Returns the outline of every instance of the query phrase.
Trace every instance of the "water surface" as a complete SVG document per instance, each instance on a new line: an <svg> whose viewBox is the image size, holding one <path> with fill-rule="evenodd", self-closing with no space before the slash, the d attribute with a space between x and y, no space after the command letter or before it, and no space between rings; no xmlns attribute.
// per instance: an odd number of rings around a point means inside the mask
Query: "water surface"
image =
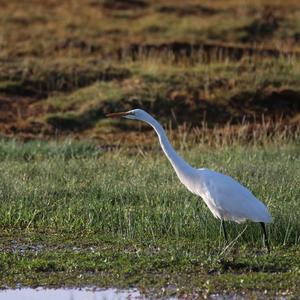
<svg viewBox="0 0 300 300"><path fill-rule="evenodd" d="M76 300L123 300L127 299L132 300L137 299L141 300L148 299L157 299L159 298L147 297L140 293L138 289L120 290L114 288L104 289L89 288L81 289L78 288L68 289L59 288L61 289L39 288L34 289L32 288L22 288L18 289L14 289L0 290L0 300ZM208 295L206 299L211 300L235 300L258 299L271 299L268 295L253 292L253 294L226 294L214 294ZM285 300L287 299L285 295L279 295L271 298L278 300ZM186 299L185 297L181 298L175 297L163 297L162 299L174 300L177 299ZM187 299L202 299L201 295L195 294L191 298L187 297Z"/></svg>
<svg viewBox="0 0 300 300"><path fill-rule="evenodd" d="M31 288L23 288L19 289L9 289L0 291L0 299L3 300L60 300L60 299L67 300L108 300L139 299L147 299L136 289L127 290L107 289L100 290L98 289L52 289L46 288L48 289L39 288L35 289Z"/></svg>

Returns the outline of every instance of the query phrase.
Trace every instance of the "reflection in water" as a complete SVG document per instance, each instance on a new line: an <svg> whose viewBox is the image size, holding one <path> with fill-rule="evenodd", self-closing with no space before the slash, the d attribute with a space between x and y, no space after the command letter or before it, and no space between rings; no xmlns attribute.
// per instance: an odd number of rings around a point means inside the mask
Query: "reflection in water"
<svg viewBox="0 0 300 300"><path fill-rule="evenodd" d="M59 299L68 300L116 300L131 299L129 300L138 299L147 299L141 295L138 290L134 289L130 290L122 290L120 291L116 289L94 290L82 289L45 289L39 288L37 289L27 288L13 290L11 289L0 291L0 299L3 300L61 300Z"/></svg>

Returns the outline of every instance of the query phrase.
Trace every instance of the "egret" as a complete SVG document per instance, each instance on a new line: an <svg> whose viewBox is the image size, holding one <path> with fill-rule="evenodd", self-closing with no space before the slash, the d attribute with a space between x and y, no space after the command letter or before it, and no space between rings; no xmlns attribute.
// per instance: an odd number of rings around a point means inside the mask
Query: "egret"
<svg viewBox="0 0 300 300"><path fill-rule="evenodd" d="M216 218L220 219L226 244L228 241L228 237L224 221L233 221L239 223L249 220L260 223L262 231L263 239L267 247L268 251L270 251L265 224L273 221L266 206L252 194L250 190L231 177L215 171L204 168L197 169L191 166L178 155L170 143L163 128L158 121L153 118L150 114L140 109L135 109L125 112L111 113L106 116L112 118L123 117L128 119L144 121L152 126L158 136L161 147L174 169L180 181L191 192L201 197L204 201L212 213Z"/></svg>

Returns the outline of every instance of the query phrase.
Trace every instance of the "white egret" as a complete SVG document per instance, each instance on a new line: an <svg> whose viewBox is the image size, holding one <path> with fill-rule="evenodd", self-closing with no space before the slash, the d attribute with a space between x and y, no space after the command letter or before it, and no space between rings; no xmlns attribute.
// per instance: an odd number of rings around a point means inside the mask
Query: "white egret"
<svg viewBox="0 0 300 300"><path fill-rule="evenodd" d="M259 200L245 187L231 177L205 168L196 169L191 166L178 155L171 145L161 125L150 115L146 112L140 109L135 109L127 112L112 113L107 115L109 117L123 117L129 119L134 119L144 121L153 127L158 136L161 147L174 169L179 179L187 188L191 192L201 197L215 217L221 220L225 240L228 242L228 238L225 226L224 221L229 220L239 223L243 222L247 219L261 224L264 240L269 252L269 246L265 223L270 223L272 219L266 206Z"/></svg>

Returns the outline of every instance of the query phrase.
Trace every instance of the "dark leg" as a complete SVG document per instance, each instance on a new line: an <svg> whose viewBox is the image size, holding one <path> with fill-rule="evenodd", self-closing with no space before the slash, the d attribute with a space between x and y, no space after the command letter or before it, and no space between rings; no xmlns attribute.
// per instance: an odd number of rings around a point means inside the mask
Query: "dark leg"
<svg viewBox="0 0 300 300"><path fill-rule="evenodd" d="M223 232L226 243L228 243L228 238L226 230L225 225L223 220L221 220L222 228L223 228Z"/></svg>
<svg viewBox="0 0 300 300"><path fill-rule="evenodd" d="M264 222L260 222L261 226L262 226L263 238L265 244L267 248L269 253L270 253L270 249L269 245L268 238L266 230L265 224Z"/></svg>

